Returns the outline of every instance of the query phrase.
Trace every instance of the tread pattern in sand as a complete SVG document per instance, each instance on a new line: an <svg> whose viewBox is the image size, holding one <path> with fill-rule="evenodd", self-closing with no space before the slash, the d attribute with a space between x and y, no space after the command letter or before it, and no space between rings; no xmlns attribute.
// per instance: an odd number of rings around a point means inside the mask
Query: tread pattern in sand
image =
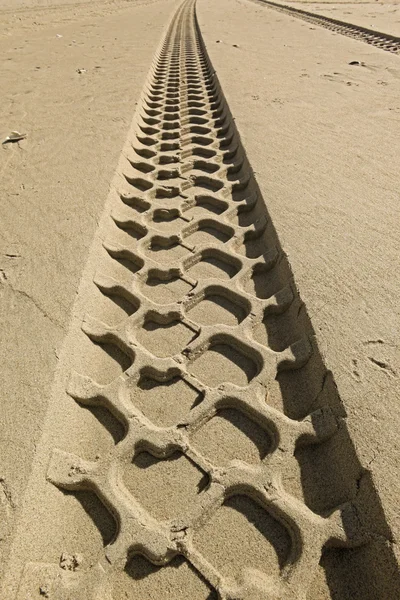
<svg viewBox="0 0 400 600"><path fill-rule="evenodd" d="M101 320L88 315L82 325L84 333L122 368L120 376L113 366L94 369L96 377L72 372L67 393L84 406L102 406L124 425L124 434L108 453L91 462L56 448L52 454L47 479L63 490L88 490L98 497L116 521L116 534L104 549L106 560L85 573L69 573L66 589L77 589L89 599L154 598L233 599L304 599L317 574L324 549L331 546L356 547L363 539L353 499L335 488L343 473L334 480L328 501L314 505L313 476L308 474L309 498L287 477L298 451L315 453L344 429L328 398L337 392L301 317L304 312L286 258L281 250L200 33L193 0L186 0L175 14L153 66L137 112L136 129L124 155L119 187L112 191L113 203L107 238L94 282L103 295L113 300L115 308ZM39 567L28 563L24 581L34 581ZM350 447L342 435L340 446L347 462L353 460ZM21 600L28 589L23 581L20 590ZM69 598L67 591L55 597Z"/></svg>
<svg viewBox="0 0 400 600"><path fill-rule="evenodd" d="M400 38L389 34L377 31L329 17L307 11L268 0L258 0L271 8L290 15L310 23L323 27L333 32L350 37L389 52L396 54L400 54Z"/></svg>

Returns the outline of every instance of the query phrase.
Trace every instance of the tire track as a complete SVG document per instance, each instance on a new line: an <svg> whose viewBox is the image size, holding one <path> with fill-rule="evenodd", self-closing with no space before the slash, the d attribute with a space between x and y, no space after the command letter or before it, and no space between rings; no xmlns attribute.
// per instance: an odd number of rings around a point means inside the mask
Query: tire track
<svg viewBox="0 0 400 600"><path fill-rule="evenodd" d="M273 9L290 15L305 21L325 28L333 32L350 37L394 54L400 54L400 38L392 35L380 32L342 21L293 7L267 0L258 0L262 3Z"/></svg>
<svg viewBox="0 0 400 600"><path fill-rule="evenodd" d="M368 490L368 503L376 502L374 492L366 483L345 429L332 376L322 362L286 258L280 246L207 52L197 22L194 0L185 0L174 16L150 72L138 109L134 132L123 158L106 230L97 232L106 253L98 256L95 283L102 296L121 308L124 318L113 324L110 313L100 320L89 313L81 327L92 343L111 352L123 371L119 377L98 367L99 378L73 371L69 377L67 393L83 407L101 407L113 415L125 430L109 451L90 460L57 448L52 450L46 479L61 490L74 493L86 490L95 494L116 521L115 533L98 564L80 570L81 556L62 554L61 566L28 562L19 589L18 600L45 595L62 600L79 597L95 600L127 598L260 599L304 599L328 547L355 548L367 540L368 525L359 506L360 488ZM320 456L321 473L303 465L296 452ZM177 590L159 582L170 567ZM325 449L332 442L340 447L340 458L331 458ZM328 491L324 493L326 472L330 473ZM358 566L364 574L368 562ZM300 478L297 460L305 474ZM107 374L107 383L98 383Z"/></svg>

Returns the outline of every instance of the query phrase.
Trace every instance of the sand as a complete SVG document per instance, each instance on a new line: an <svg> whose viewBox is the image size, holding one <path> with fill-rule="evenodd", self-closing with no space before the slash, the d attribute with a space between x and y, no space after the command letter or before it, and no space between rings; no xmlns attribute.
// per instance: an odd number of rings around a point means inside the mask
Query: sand
<svg viewBox="0 0 400 600"><path fill-rule="evenodd" d="M14 129L28 133L27 140L1 148L3 182L1 284L3 318L0 534L2 593L3 598L218 598L394 598L400 594L396 542L399 538L398 353L399 303L398 169L399 57L244 0L198 1L198 17L212 66L207 72L204 52L197 55L190 2L167 39L179 63L161 62L148 81L153 97L139 99L153 56L178 3L105 2L2 8L4 69L2 137ZM379 30L390 32L391 14L374 5L353 5L354 23L365 24L372 10L379 16ZM181 103L173 99L178 75L186 77L190 88L180 87ZM222 88L203 87L215 68ZM170 69L168 91L161 85L165 66ZM166 102L160 125L159 94ZM180 47L181 26L188 45ZM71 378L73 370L91 379ZM177 154L175 138L185 151Z"/></svg>
<svg viewBox="0 0 400 600"><path fill-rule="evenodd" d="M400 37L400 8L399 3L394 3L386 0L378 2L361 2L357 3L345 2L326 2L322 3L316 2L305 2L299 0L296 2L281 2L284 4L321 15L363 27L375 31L386 33L395 36Z"/></svg>
<svg viewBox="0 0 400 600"><path fill-rule="evenodd" d="M1 356L3 378L1 406L1 478L12 499L1 503L1 544L6 555L15 513L19 510L36 445L40 437L55 370L86 257L122 146L156 46L174 4L165 3L155 11L152 4L135 6L125 3L97 2L71 6L67 3L47 9L8 9L2 13L3 34L0 43L2 60L1 117L0 128L2 141L14 129L25 131L29 137L18 146L4 146L0 149L2 193L1 214L1 309L2 333ZM78 68L86 68L86 73L78 74Z"/></svg>

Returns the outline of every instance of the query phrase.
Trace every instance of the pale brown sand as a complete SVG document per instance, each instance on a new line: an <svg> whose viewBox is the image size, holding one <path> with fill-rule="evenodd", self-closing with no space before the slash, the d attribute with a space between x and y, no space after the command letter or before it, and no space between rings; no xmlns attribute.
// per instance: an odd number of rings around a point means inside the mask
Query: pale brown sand
<svg viewBox="0 0 400 600"><path fill-rule="evenodd" d="M87 254L129 124L155 49L174 3L105 2L51 2L51 8L34 9L2 3L0 49L1 60L0 73L0 135L2 140L14 129L27 133L29 137L18 146L0 146L1 199L0 208L1 233L0 237L1 353L2 375L0 445L0 474L4 491L0 490L0 550L6 555L15 515L21 507L24 489L37 443L40 437L54 372L70 317L70 312ZM78 74L78 68L86 68L86 73ZM5 560L0 558L0 571Z"/></svg>
<svg viewBox="0 0 400 600"><path fill-rule="evenodd" d="M336 2L332 1L328 2L305 2L299 0L294 2L282 2L280 3L295 7L324 16L361 26L372 30L381 32L400 37L400 7L399 2L386 1L372 2Z"/></svg>
<svg viewBox="0 0 400 600"><path fill-rule="evenodd" d="M222 2L216 7L206 0L199 10L206 43L240 131L250 160L290 261L303 298L307 305L327 365L333 372L348 415L350 431L363 467L371 469L376 486L380 492L386 516L396 539L400 536L400 514L398 509L400 450L397 433L400 425L399 398L399 276L397 266L400 248L399 174L398 169L400 100L400 57L317 27L310 31L310 25L258 5L239 0L232 3ZM388 31L392 16L388 12L380 30ZM364 61L365 67L349 66L351 60ZM357 10L360 15L372 5L360 5ZM230 19L224 17L229 7Z"/></svg>
<svg viewBox="0 0 400 600"><path fill-rule="evenodd" d="M393 564L387 559L397 550L385 539L399 536L398 370L398 260L399 246L398 171L399 57L294 20L248 1L199 1L199 14L203 35L274 224L290 262L328 368L332 370L345 410L354 453L344 426L329 444L302 451L285 465L283 481L287 490L317 513L359 496L361 520L368 511L374 538L365 550L327 556L311 586L309 598L395 598ZM61 553L83 555L85 569L102 559L103 545L113 540L114 521L92 494L64 494L45 479L51 450L56 446L93 461L109 452L124 435L122 426L103 409L84 410L64 392L70 366L106 385L133 361L121 352L108 357L79 330L85 312L114 326L139 308L132 303L106 304L91 281L106 254L100 242L111 230L105 215L84 271L70 326L71 308L124 138L156 46L175 4L168 2L145 5L101 2L7 14L4 40L0 42L12 60L5 62L9 85L1 90L8 113L0 125L5 136L12 128L27 131L28 139L1 152L6 202L2 205L4 238L1 261L6 341L3 346L4 392L1 435L2 535L3 566L13 545L3 596L9 600L19 585L16 576L27 561L50 563L49 574L61 572L57 563ZM253 500L239 494L228 500L195 536L196 547L226 578L245 568L265 570L277 577L291 550L287 530ZM142 451L121 473L124 484L153 517L162 520L180 516L204 489L204 472L180 451L163 462ZM218 466L237 459L256 465L272 450L268 435L240 412L226 408L193 435L193 446ZM114 582L114 598L215 598L212 591L187 562L176 557L168 567L159 568L137 556ZM130 400L157 426L174 425L202 401L197 391L178 377L159 390L154 379L145 376L131 389ZM241 387L258 375L253 353L247 356L223 342L195 358L187 371L213 388L228 380ZM171 317L162 322L150 315L137 331L137 342L156 357L169 357L191 342L192 328ZM186 311L195 324L238 326L248 313L232 293L228 301L217 293ZM296 303L285 327L278 318L261 322L254 331L255 341L279 353L306 327ZM154 275L140 284L147 297L162 305L176 301L192 287L180 279L165 283ZM187 271L191 278L217 277L225 284L235 275L238 267L219 258L193 264ZM143 257L167 266L186 255L181 245L156 242L143 249ZM276 278L253 277L241 291L268 298L286 277L284 268ZM207 228L185 234L184 243L230 242L229 230ZM286 405L273 385L268 402L296 419L305 415L303 405ZM257 256L270 237L237 247L237 256ZM109 274L122 279L140 266L111 260ZM43 585L43 569L37 576L32 568L19 597ZM144 232L138 229L118 233L118 243L138 243ZM46 424L44 418L58 358L60 363ZM176 221L163 223L164 235L175 235ZM366 63L362 68L347 65L354 58ZM199 205L184 214L204 215ZM374 489L362 469L371 469ZM35 459L25 501L23 495ZM251 214L247 226L263 212ZM81 598L90 597L82 586Z"/></svg>

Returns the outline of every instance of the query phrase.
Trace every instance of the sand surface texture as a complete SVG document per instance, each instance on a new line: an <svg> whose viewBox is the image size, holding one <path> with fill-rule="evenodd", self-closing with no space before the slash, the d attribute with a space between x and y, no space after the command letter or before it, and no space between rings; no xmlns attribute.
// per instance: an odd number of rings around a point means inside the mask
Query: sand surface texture
<svg viewBox="0 0 400 600"><path fill-rule="evenodd" d="M2 164L7 202L4 206L1 288L6 323L4 413L1 430L1 597L7 600L237 599L312 600L336 599L383 600L400 597L400 582L396 542L399 538L398 359L399 278L396 267L400 247L397 168L400 56L337 34L249 0L198 1L189 0L180 3L99 2L3 11L7 19L2 44L12 59L5 68L10 87L2 91L10 117L27 127L28 139L3 147ZM123 140L136 99L137 107L124 146Z"/></svg>
<svg viewBox="0 0 400 600"><path fill-rule="evenodd" d="M361 1L358 3L346 2L304 2L300 0L295 2L279 2L282 4L327 17L363 27L374 31L383 32L395 36L400 37L400 6L398 2L385 1L373 2L367 2Z"/></svg>
<svg viewBox="0 0 400 600"><path fill-rule="evenodd" d="M398 22L397 6L384 7L382 11L377 11L374 6L372 11L360 15L358 10L349 11L339 8L328 6L292 2L288 4L278 3L268 0L259 0L263 5L311 24L326 28L334 34L345 35L396 54L400 53L400 42ZM392 26L388 28L386 22L389 11L393 15L391 19ZM378 16L378 21L371 24L371 20ZM376 28L380 25L384 27L382 31Z"/></svg>

